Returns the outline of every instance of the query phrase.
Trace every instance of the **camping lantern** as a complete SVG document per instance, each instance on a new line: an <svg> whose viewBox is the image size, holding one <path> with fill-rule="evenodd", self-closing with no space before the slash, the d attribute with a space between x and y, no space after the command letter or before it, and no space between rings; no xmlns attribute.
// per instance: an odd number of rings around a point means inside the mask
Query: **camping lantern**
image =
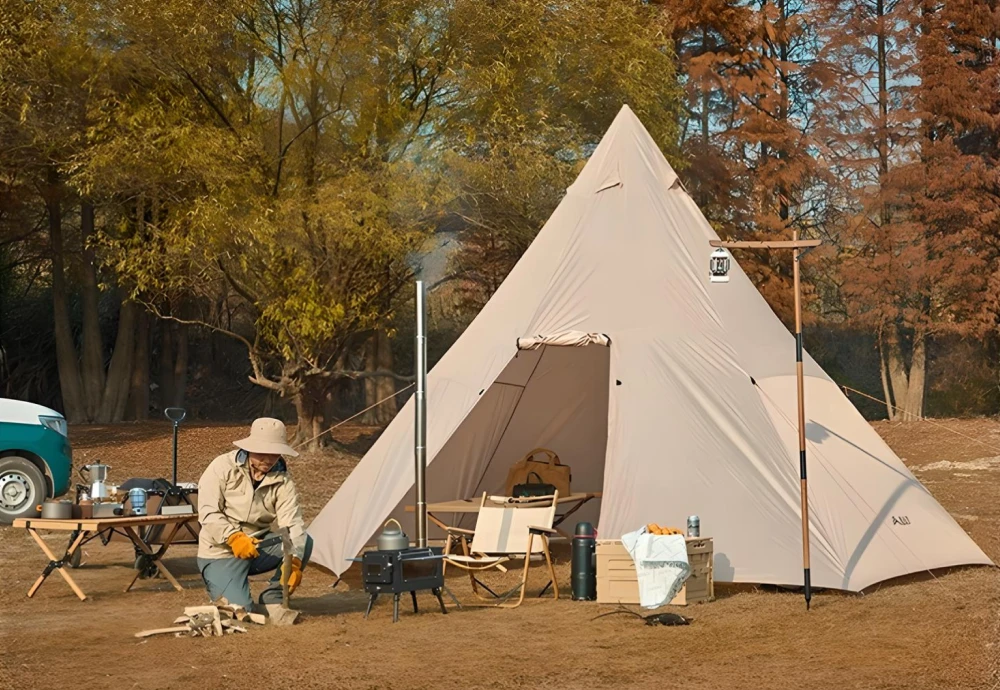
<svg viewBox="0 0 1000 690"><path fill-rule="evenodd" d="M725 248L719 247L712 252L710 259L710 281L714 283L724 283L729 282L729 273L731 262L728 251Z"/></svg>

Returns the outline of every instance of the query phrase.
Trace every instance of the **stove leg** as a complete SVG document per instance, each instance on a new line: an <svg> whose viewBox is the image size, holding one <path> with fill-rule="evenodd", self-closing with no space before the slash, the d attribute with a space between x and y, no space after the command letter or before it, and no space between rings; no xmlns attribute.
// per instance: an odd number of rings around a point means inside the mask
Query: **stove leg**
<svg viewBox="0 0 1000 690"><path fill-rule="evenodd" d="M418 608L416 592L415 591L411 591L410 593L412 598L413 603L413 607L414 613L418 613Z"/></svg>
<svg viewBox="0 0 1000 690"><path fill-rule="evenodd" d="M398 622L400 593L394 594L393 611L393 623Z"/></svg>
<svg viewBox="0 0 1000 690"><path fill-rule="evenodd" d="M378 593L372 593L369 600L364 617L366 619L367 619L378 596Z"/></svg>
<svg viewBox="0 0 1000 690"><path fill-rule="evenodd" d="M442 598L441 591L439 588L433 588L432 591L436 597L439 603L441 610L444 615L448 613Z"/></svg>

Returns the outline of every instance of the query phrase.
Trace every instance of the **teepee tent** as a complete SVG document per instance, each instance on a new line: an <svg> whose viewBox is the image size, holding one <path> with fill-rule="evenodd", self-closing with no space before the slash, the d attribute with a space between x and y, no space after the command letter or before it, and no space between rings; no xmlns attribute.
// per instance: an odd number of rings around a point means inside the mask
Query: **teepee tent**
<svg viewBox="0 0 1000 690"><path fill-rule="evenodd" d="M604 493L573 516L594 521L602 538L613 538L649 522L683 526L686 515L700 515L703 534L714 537L717 581L801 585L801 535L793 339L743 272L734 265L729 284L709 283L709 240L718 239L637 117L625 106L560 204L493 298L428 375L427 500L431 503L502 491L509 466L534 447L552 448L572 470L573 491ZM812 567L813 586L856 591L881 580L930 568L991 562L877 435L814 360L805 358ZM340 575L390 515L412 531L413 515L403 509L414 502L413 400L409 401L310 526L315 561Z"/></svg>

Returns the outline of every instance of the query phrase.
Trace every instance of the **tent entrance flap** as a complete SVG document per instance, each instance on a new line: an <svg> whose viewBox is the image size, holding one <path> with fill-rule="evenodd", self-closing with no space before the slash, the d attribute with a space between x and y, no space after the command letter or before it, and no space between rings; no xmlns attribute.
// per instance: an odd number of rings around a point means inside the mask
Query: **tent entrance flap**
<svg viewBox="0 0 1000 690"><path fill-rule="evenodd" d="M428 503L475 497L485 491L491 494L503 493L509 468L533 448L544 447L556 452L562 463L571 467L573 492L595 492L603 490L605 458L607 443L610 348L600 346L566 347L544 345L515 355L429 464L427 479ZM597 523L599 503L592 500L573 517ZM410 491L392 513L400 520L413 518L404 512L413 497ZM455 515L451 524L466 527L474 523L474 517ZM431 528L430 535L435 538L443 536Z"/></svg>
<svg viewBox="0 0 1000 690"><path fill-rule="evenodd" d="M598 345L606 347L611 346L611 340L606 334L575 331L567 331L559 333L521 337L517 341L517 349L522 350L535 350L545 346L574 347L584 347L588 345Z"/></svg>

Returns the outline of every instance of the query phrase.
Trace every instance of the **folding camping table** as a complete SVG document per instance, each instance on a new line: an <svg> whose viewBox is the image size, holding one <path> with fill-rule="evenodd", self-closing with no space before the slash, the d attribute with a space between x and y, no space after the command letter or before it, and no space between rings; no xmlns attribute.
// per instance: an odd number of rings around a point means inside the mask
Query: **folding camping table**
<svg viewBox="0 0 1000 690"><path fill-rule="evenodd" d="M427 519L447 532L449 525L441 521L435 514L453 513L474 514L479 512L482 502L481 497L474 499L463 499L427 504ZM565 512L559 513L557 507L557 513L553 523L553 528L563 537L570 540L572 536L557 527L590 500L602 497L602 492L593 492L591 493L573 493L566 496L559 496L556 506L568 508ZM407 505L405 509L408 512L414 512L415 508L411 505Z"/></svg>
<svg viewBox="0 0 1000 690"><path fill-rule="evenodd" d="M128 517L76 519L57 519L25 518L14 520L13 527L26 529L50 560L39 577L28 591L27 596L32 597L52 572L56 569L81 601L86 600L86 596L66 570L74 554L84 544L106 532L122 534L130 539L137 550L146 556L147 562L143 568L137 568L135 575L123 591L128 592L143 573L151 566L155 566L178 592L184 590L162 562L163 556L181 527L198 518L196 512L187 514ZM69 545L61 558L56 557L38 532L43 530L76 532L77 536ZM173 525L155 552L141 534L144 527Z"/></svg>

